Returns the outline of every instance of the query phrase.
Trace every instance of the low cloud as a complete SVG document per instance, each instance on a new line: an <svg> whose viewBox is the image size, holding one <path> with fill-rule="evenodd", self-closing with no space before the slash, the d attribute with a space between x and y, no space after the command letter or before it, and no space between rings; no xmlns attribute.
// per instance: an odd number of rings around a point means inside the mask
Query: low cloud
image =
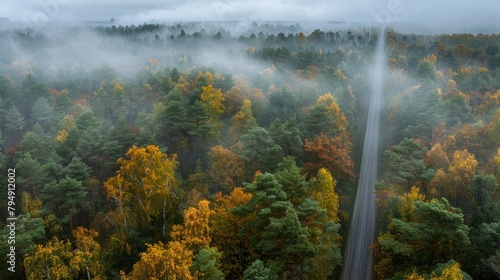
<svg viewBox="0 0 500 280"><path fill-rule="evenodd" d="M316 1L312 4L305 0L276 1L262 0L216 0L212 1L192 0L183 1L179 0L162 1L158 0L133 1L129 0L41 0L39 1L8 1L1 6L0 17L6 17L13 21L34 21L63 22L108 21L112 18L119 19L119 24L140 23L154 21L233 21L237 20L268 21L353 21L374 22L379 21L419 23L413 26L432 31L432 26L438 30L454 32L462 27L470 33L472 28L482 32L499 32L500 26L496 14L500 7L500 0L480 0L476 1L466 0L445 0L437 2L429 0L414 1L410 0L358 0L354 1L326 0Z"/></svg>

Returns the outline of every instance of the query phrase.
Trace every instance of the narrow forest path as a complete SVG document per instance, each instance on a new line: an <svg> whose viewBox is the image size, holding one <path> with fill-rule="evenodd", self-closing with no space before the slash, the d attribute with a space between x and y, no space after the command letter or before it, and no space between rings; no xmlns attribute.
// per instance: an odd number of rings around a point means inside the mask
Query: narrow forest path
<svg viewBox="0 0 500 280"><path fill-rule="evenodd" d="M381 96L382 92L382 84L385 67L385 28L381 27L376 50L372 91L365 135L357 193L353 213L351 217L351 224L346 248L344 256L343 274L341 279L348 280L354 280L373 279L372 266L372 252L368 249L373 243L374 239L376 203L375 202L374 183L377 179L379 136Z"/></svg>

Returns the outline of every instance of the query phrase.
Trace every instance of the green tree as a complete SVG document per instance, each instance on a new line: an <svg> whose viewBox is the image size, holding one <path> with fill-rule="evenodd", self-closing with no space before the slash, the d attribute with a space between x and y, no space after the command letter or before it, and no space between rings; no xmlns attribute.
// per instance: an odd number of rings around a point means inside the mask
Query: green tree
<svg viewBox="0 0 500 280"><path fill-rule="evenodd" d="M254 171L260 170L264 172L272 170L281 159L283 154L281 147L274 142L266 129L259 127L251 129L245 134L241 135L241 141L243 145L243 155L246 161L251 167L247 169L253 174Z"/></svg>
<svg viewBox="0 0 500 280"><path fill-rule="evenodd" d="M295 206L299 205L309 194L309 187L306 181L305 176L301 175L300 168L297 167L295 162L292 157L284 157L281 162L277 166L276 171L274 174L278 182L282 187L283 191L287 194L287 199Z"/></svg>
<svg viewBox="0 0 500 280"><path fill-rule="evenodd" d="M246 280L266 280L270 279L271 269L267 268L261 260L256 260L244 271L243 275L243 279Z"/></svg>
<svg viewBox="0 0 500 280"><path fill-rule="evenodd" d="M31 117L35 123L39 123L43 128L48 129L53 129L53 123L54 125L53 118L53 110L49 103L48 99L43 97L41 97L36 100L31 109Z"/></svg>
<svg viewBox="0 0 500 280"><path fill-rule="evenodd" d="M303 279L328 279L332 276L335 269L342 264L342 259L340 247L341 238L338 232L340 228L340 224L334 222L327 216L327 210L323 209L318 202L312 198L306 198L296 209L301 225L308 229L308 240L314 249L314 253L312 257L305 262L304 267L304 272Z"/></svg>
<svg viewBox="0 0 500 280"><path fill-rule="evenodd" d="M12 107L6 112L5 119L5 130L9 136L6 140L6 144L9 146L17 142L21 136L22 131L26 125L25 118L19 111L16 107Z"/></svg>
<svg viewBox="0 0 500 280"><path fill-rule="evenodd" d="M32 158L31 154L29 152L24 154L17 162L15 166L18 171L17 177L17 181L19 185L19 189L30 192L33 197L39 196L41 190L40 186L44 185L49 177L47 176L45 168L37 160Z"/></svg>
<svg viewBox="0 0 500 280"><path fill-rule="evenodd" d="M304 138L309 139L313 139L317 137L323 133L327 134L328 136L332 136L333 131L329 129L334 126L335 121L333 116L328 112L328 107L324 104L318 104L306 111L302 119L302 126L303 134Z"/></svg>
<svg viewBox="0 0 500 280"><path fill-rule="evenodd" d="M163 107L158 107L159 111L156 116L155 121L158 127L157 131L157 140L161 143L166 145L171 150L177 152L181 157L181 150L187 146L188 133L187 135L188 127L188 122L187 101L178 90L174 89L167 96L167 100Z"/></svg>
<svg viewBox="0 0 500 280"><path fill-rule="evenodd" d="M493 200L495 190L497 186L495 177L491 175L478 174L473 177L472 182L470 188L470 192L474 200L474 205L476 216L474 221L477 225L483 222L489 223L488 222L500 221L498 218L500 213L500 203Z"/></svg>
<svg viewBox="0 0 500 280"><path fill-rule="evenodd" d="M44 186L40 197L43 203L43 213L48 214L55 214L60 224L64 224L69 223L70 229L74 229L80 222L74 219L76 215L85 209L90 205L86 199L87 192L83 188L82 182L66 176L66 177L59 181L54 180Z"/></svg>
<svg viewBox="0 0 500 280"><path fill-rule="evenodd" d="M196 279L205 280L220 280L225 279L223 274L217 267L217 260L220 259L221 255L215 248L202 248L196 255L192 265L189 270L192 271L192 275L196 275Z"/></svg>
<svg viewBox="0 0 500 280"><path fill-rule="evenodd" d="M282 149L285 156L290 156L294 157L297 162L301 162L303 157L303 147L302 136L295 118L291 118L283 123L280 119L276 118L269 128L269 133L274 142L279 145Z"/></svg>
<svg viewBox="0 0 500 280"><path fill-rule="evenodd" d="M413 203L414 209L409 221L393 218L388 227L388 231L379 235L375 248L375 253L380 261L374 266L378 277L387 278L408 273L415 267L425 270L429 273L437 264L446 262L453 258L458 259L463 258L470 245L469 235L469 229L464 223L464 218L460 209L452 207L445 198L425 202L418 200Z"/></svg>
<svg viewBox="0 0 500 280"><path fill-rule="evenodd" d="M231 135L233 143L237 142L241 134L243 134L249 130L253 128L257 127L257 123L252 113L252 106L251 102L247 99L245 99L239 111L233 117L232 115L233 126L229 128L229 132Z"/></svg>
<svg viewBox="0 0 500 280"><path fill-rule="evenodd" d="M25 133L22 138L17 150L16 155L18 159L23 155L29 152L33 158L42 163L45 163L47 154L53 149L50 141L47 141L45 133L38 133L33 130Z"/></svg>
<svg viewBox="0 0 500 280"><path fill-rule="evenodd" d="M251 243L262 255L269 262L273 272L285 279L301 279L311 268L307 265L307 260L313 256L314 248L308 241L308 232L307 228L302 226L292 203L287 200L287 196L274 175L267 173L257 176L255 183L246 186L245 191L251 193L252 197L245 205L233 208L232 212L242 216L255 215L255 219L248 222L242 229L241 234L244 236L250 236Z"/></svg>
<svg viewBox="0 0 500 280"><path fill-rule="evenodd" d="M392 147L384 152L384 155L386 163L386 172L384 177L395 184L403 184L405 191L409 192L412 186L417 186L426 189L426 184L431 180L434 175L434 170L426 167L423 158L427 150L420 145L420 143L407 138L404 138L399 144Z"/></svg>

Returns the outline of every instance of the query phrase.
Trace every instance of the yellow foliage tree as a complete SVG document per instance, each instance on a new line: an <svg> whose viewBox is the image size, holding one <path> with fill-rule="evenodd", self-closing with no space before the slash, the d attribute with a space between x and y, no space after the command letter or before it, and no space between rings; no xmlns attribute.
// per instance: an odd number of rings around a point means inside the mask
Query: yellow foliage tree
<svg viewBox="0 0 500 280"><path fill-rule="evenodd" d="M210 83L208 86L202 86L202 92L200 98L201 102L208 112L210 117L209 122L215 126L215 131L214 136L218 135L218 133L222 127L222 123L220 121L220 117L224 112L224 96L219 88L216 90Z"/></svg>
<svg viewBox="0 0 500 280"><path fill-rule="evenodd" d="M74 117L71 115L66 115L59 123L58 125L60 130L59 131L57 136L56 137L56 142L57 140L60 144L64 143L67 137L68 132L71 128L76 127L76 123Z"/></svg>
<svg viewBox="0 0 500 280"><path fill-rule="evenodd" d="M251 199L252 194L244 192L242 187L238 187L233 189L230 195L225 195L218 193L215 198L214 214L212 217L212 228L211 233L212 239L212 243L215 247L219 248L222 255L222 265L221 269L225 275L232 275L237 276L242 275L245 268L244 264L249 263L256 254L251 249L249 245L250 241L245 239L240 236L240 232L244 225L255 218L254 214L243 217L238 216L231 213L232 208L246 204Z"/></svg>
<svg viewBox="0 0 500 280"><path fill-rule="evenodd" d="M122 279L147 280L154 279L168 279L189 280L194 279L189 270L189 268L192 264L193 256L193 252L187 249L184 244L172 240L166 247L162 242L152 245L146 244L148 248L147 251L140 254L141 260L134 264L132 272L130 274L131 277L122 277Z"/></svg>
<svg viewBox="0 0 500 280"><path fill-rule="evenodd" d="M434 195L443 195L455 205L463 202L466 200L467 190L471 183L473 178L476 173L478 162L473 154L470 153L466 150L458 150L454 152L453 159L447 168L448 172L444 171L443 169L439 169L430 183L431 188Z"/></svg>
<svg viewBox="0 0 500 280"><path fill-rule="evenodd" d="M87 229L82 227L78 227L77 229L73 231L73 235L75 238L75 243L77 248L74 252L73 262L78 263L81 271L83 271L87 277L87 279L106 279L104 266L101 264L100 259L101 247L99 243L95 240L98 236L98 232L92 229Z"/></svg>
<svg viewBox="0 0 500 280"><path fill-rule="evenodd" d="M42 201L39 199L34 199L29 192L22 192L21 195L22 201L21 205L21 209L22 213L26 215L29 214L32 218L36 218L40 216L39 211L42 207Z"/></svg>
<svg viewBox="0 0 500 280"><path fill-rule="evenodd" d="M316 182L313 187L312 194L315 199L319 202L321 207L327 211L327 215L329 220L335 222L339 222L338 211L339 213L339 197L335 190L337 182L332 176L330 172L325 168L321 168L318 172Z"/></svg>
<svg viewBox="0 0 500 280"><path fill-rule="evenodd" d="M209 113L211 120L215 121L219 121L220 116L224 111L224 104L223 106L224 96L220 89L216 89L210 84L207 86L202 87L202 92L200 98Z"/></svg>
<svg viewBox="0 0 500 280"><path fill-rule="evenodd" d="M229 130L233 143L235 143L239 140L239 136L248 130L257 126L256 120L253 116L252 112L251 103L248 99L245 99L241 108L239 112L238 112L232 117L233 125Z"/></svg>
<svg viewBox="0 0 500 280"><path fill-rule="evenodd" d="M451 265L450 265L444 269L443 270L440 276L434 276L429 279L432 280L462 280L463 276L461 272L459 263L455 263Z"/></svg>
<svg viewBox="0 0 500 280"><path fill-rule="evenodd" d="M242 159L237 155L230 150L219 145L211 148L208 154L211 167L210 168L210 175L214 182L220 186L225 190L228 191L237 183L242 179L244 168L244 163Z"/></svg>
<svg viewBox="0 0 500 280"><path fill-rule="evenodd" d="M25 256L24 263L26 278L30 280L49 279L53 279L57 280L62 279L73 279L76 275L79 269L78 262L73 261L73 256L71 248L71 243L68 241L59 241L56 237L45 245L37 245L33 254L29 254Z"/></svg>
<svg viewBox="0 0 500 280"><path fill-rule="evenodd" d="M130 207L138 220L146 222L150 227L153 219L161 215L163 219L163 234L165 234L166 214L168 210L172 192L176 189L179 183L175 176L175 171L178 165L176 154L169 156L161 152L157 146L151 145L146 147L138 147L134 146L126 153L127 159L120 158L117 162L120 166L120 170L116 172L116 176L110 178L104 183L104 187L107 193L108 198L116 202L122 216L127 231L127 219L124 209L126 207Z"/></svg>
<svg viewBox="0 0 500 280"><path fill-rule="evenodd" d="M184 213L184 221L183 225L175 225L171 234L172 240L183 243L189 250L195 250L201 247L206 247L208 248L211 241L209 220L214 211L209 208L209 201L205 200L201 200L198 204L198 208L190 207Z"/></svg>
<svg viewBox="0 0 500 280"><path fill-rule="evenodd" d="M405 277L405 280L425 280L425 278L421 276L414 270L413 272Z"/></svg>
<svg viewBox="0 0 500 280"><path fill-rule="evenodd" d="M341 131L341 132L345 132L347 129L348 123L347 119L345 115L341 110L339 106L335 97L330 93L323 94L325 95L319 97L316 103L316 105L325 105L328 109L328 113L333 117L335 121L335 125L334 129L337 129Z"/></svg>
<svg viewBox="0 0 500 280"><path fill-rule="evenodd" d="M426 153L424 160L425 164L435 169L447 169L448 165L450 164L450 162L447 155L443 149L442 145L440 143L436 143L436 144L432 146L430 150Z"/></svg>
<svg viewBox="0 0 500 280"><path fill-rule="evenodd" d="M415 208L414 202L419 201L424 201L425 199L425 195L419 194L419 188L415 186L411 188L411 192L409 193L405 193L401 198L401 204L399 207L399 213L401 214L403 222L411 222L415 220L412 216L413 212L414 212Z"/></svg>

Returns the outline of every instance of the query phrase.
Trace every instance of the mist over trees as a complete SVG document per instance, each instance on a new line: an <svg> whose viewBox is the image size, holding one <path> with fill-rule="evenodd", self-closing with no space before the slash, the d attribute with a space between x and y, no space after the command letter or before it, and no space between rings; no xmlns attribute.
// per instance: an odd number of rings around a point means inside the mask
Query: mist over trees
<svg viewBox="0 0 500 280"><path fill-rule="evenodd" d="M45 30L23 29L0 31L0 180L7 182L7 168L16 168L17 262L15 275L3 269L0 273L5 279L153 279L339 279L356 187L371 85L373 55L379 31L359 28L343 29L331 25L308 31L299 24L192 22L175 24L112 25L57 27ZM490 279L500 275L500 35L462 34L432 36L387 32L388 74L385 81L382 137L383 153L379 180L376 184L378 211L378 237L372 247L375 256L374 269L377 279ZM4 223L9 215L2 207L0 236L10 233ZM0 193L1 205L7 205L7 192ZM9 245L3 237L0 246L5 253ZM5 264L7 257L4 253L0 258Z"/></svg>

